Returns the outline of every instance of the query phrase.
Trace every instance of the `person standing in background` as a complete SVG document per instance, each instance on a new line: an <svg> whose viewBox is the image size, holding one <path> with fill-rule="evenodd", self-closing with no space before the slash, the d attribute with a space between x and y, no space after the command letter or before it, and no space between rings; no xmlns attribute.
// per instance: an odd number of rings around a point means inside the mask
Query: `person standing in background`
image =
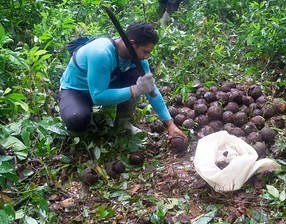
<svg viewBox="0 0 286 224"><path fill-rule="evenodd" d="M182 1L183 0L158 0L159 4L159 16L161 17L160 21L163 27L167 25L169 20L172 13L178 10L179 6Z"/></svg>

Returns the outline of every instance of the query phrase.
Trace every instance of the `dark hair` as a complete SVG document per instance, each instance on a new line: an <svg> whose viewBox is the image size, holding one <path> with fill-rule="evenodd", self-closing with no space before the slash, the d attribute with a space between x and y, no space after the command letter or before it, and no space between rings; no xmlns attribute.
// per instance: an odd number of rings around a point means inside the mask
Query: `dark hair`
<svg viewBox="0 0 286 224"><path fill-rule="evenodd" d="M130 24L127 28L126 33L126 37L127 35L128 39L133 39L137 45L143 45L152 42L154 45L158 43L159 39L159 37L156 31L152 25L144 21L137 21L139 22L134 22Z"/></svg>

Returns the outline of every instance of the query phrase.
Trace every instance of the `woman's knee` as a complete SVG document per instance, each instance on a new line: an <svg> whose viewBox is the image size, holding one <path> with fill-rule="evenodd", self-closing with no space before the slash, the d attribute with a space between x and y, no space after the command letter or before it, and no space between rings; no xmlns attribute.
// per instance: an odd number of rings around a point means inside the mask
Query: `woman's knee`
<svg viewBox="0 0 286 224"><path fill-rule="evenodd" d="M66 125L67 129L67 130L71 131L80 132L85 131L88 126L90 123L91 118L91 114L89 113L79 113L75 112L64 118L63 119Z"/></svg>
<svg viewBox="0 0 286 224"><path fill-rule="evenodd" d="M63 90L58 94L59 103L60 115L66 126L69 131L81 132L85 130L89 124L90 122L92 110L92 102L91 98L89 94L84 92L73 90Z"/></svg>

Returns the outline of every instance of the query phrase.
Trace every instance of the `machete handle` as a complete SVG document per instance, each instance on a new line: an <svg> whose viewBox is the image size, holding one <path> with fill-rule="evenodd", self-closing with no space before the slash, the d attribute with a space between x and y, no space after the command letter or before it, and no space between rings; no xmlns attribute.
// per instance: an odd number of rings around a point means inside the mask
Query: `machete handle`
<svg viewBox="0 0 286 224"><path fill-rule="evenodd" d="M105 10L115 27L123 41L130 55L132 62L134 63L141 74L141 76L144 76L145 74L143 67L137 54L132 45L127 37L118 20L114 14L108 7L104 6L102 6L104 10ZM149 93L151 97L156 97L157 95L155 91L154 90Z"/></svg>

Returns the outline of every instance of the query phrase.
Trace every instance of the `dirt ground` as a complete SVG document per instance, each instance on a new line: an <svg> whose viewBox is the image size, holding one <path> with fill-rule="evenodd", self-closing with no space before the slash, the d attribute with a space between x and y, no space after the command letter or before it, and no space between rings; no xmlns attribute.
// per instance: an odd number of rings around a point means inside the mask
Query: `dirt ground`
<svg viewBox="0 0 286 224"><path fill-rule="evenodd" d="M135 167L132 171L129 167L126 172L131 173L133 178L127 179L123 175L118 179L106 179L101 182L104 184L93 186L85 186L78 177L66 182L62 181L57 187L58 190L53 194L49 195L50 209L59 215L59 223L126 223L130 224L141 223L152 223L150 220L150 215L156 213L156 204L153 199L159 199L168 203L168 210L164 218L164 223L194 223L206 214L208 205L219 205L215 217L216 221L223 221L227 223L234 223L239 217L251 217L250 209L264 212L267 214L268 208L259 196L265 188L268 179L271 178L271 173L267 173L255 175L247 181L242 189L232 192L216 192L197 174L194 168L193 159L197 141L192 141L189 146L187 152L181 155L177 155L169 150L164 139L151 136L145 152L145 162L143 166ZM109 190L115 188L112 186L125 186L124 191L129 196L127 201L121 200L121 194L109 199L106 195ZM116 213L108 217L99 212L99 205L104 205L113 209ZM181 208L178 202L182 197L185 200ZM82 154L79 154L78 161L82 161ZM284 219L276 223L284 223ZM111 188L104 188L106 184ZM103 212L109 213L106 209ZM122 184L126 181L126 185Z"/></svg>

